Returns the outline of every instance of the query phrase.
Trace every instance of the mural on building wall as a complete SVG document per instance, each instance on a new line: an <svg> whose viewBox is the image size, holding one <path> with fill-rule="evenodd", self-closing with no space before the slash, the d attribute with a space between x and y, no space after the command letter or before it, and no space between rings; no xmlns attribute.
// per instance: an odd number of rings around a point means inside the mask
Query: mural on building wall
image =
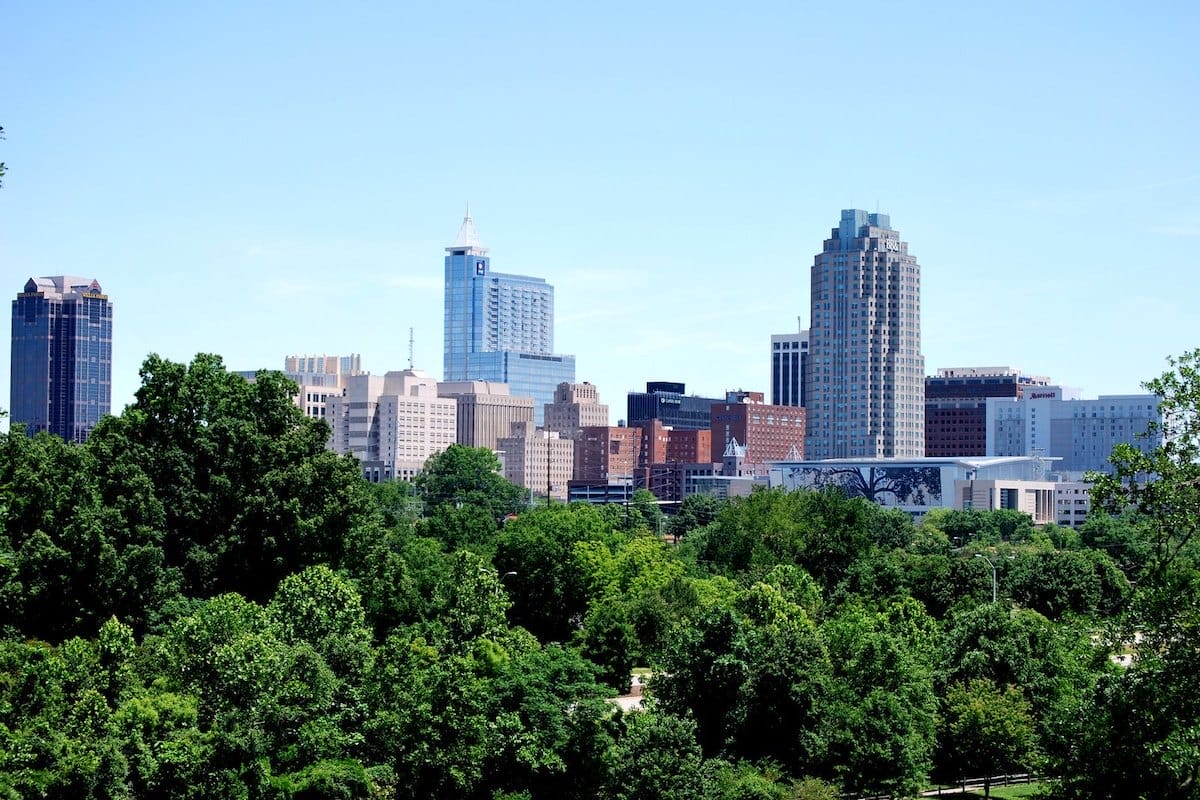
<svg viewBox="0 0 1200 800"><path fill-rule="evenodd" d="M942 491L940 467L926 466L859 467L804 467L792 472L790 480L794 487L805 486L814 488L839 487L850 497L863 497L875 503L886 506L941 506Z"/></svg>

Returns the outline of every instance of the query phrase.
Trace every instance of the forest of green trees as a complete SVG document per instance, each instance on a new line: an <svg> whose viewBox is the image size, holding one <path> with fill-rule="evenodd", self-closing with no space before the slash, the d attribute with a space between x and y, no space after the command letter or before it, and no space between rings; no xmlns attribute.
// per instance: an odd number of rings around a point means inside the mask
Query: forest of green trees
<svg viewBox="0 0 1200 800"><path fill-rule="evenodd" d="M1200 354L1199 350L1172 361L1172 371L1147 385L1161 396L1170 436L1153 455L1118 447L1115 474L1096 483L1097 509L1081 528L1035 527L1020 513L934 510L920 522L837 492L762 492L730 501L692 496L666 521L651 496L640 492L629 505L529 504L525 492L502 479L492 452L455 446L433 458L414 482L366 483L355 460L326 451L327 429L291 404L292 384L275 372L248 383L207 354L181 365L151 355L133 405L98 425L85 445L12 431L0 438L0 798L544 798L812 800L883 794L910 798L929 786L1009 772L1036 772L1054 798L1200 798L1200 565L1194 533L1200 521ZM649 676L644 709L625 713L610 699L629 689L633 670Z"/></svg>

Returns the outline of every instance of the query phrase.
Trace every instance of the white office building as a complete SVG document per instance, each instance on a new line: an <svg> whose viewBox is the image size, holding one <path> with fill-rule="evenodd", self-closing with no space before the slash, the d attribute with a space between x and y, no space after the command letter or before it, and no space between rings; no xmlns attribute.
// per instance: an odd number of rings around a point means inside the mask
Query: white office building
<svg viewBox="0 0 1200 800"><path fill-rule="evenodd" d="M1055 470L1075 478L1088 471L1110 472L1109 457L1115 445L1126 442L1147 453L1162 443L1161 435L1146 436L1151 422L1161 423L1157 396L1150 394L1101 396L1096 399L1081 399L1079 390L1061 385L1028 388L1022 398L988 398L986 402L986 452L988 456L1036 456L1056 458Z"/></svg>
<svg viewBox="0 0 1200 800"><path fill-rule="evenodd" d="M382 376L366 374L347 377L344 394L327 398L327 419L332 429L330 449L342 454L352 453L362 462L364 475L369 480L410 479L420 471L429 457L447 448L456 441L456 399L438 397L438 383L420 370L391 371Z"/></svg>

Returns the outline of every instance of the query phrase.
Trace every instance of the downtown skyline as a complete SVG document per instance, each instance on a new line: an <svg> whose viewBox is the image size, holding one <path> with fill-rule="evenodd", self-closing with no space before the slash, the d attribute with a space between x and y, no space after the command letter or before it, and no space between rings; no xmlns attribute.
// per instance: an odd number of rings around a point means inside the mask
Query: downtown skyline
<svg viewBox="0 0 1200 800"><path fill-rule="evenodd" d="M312 4L287 15L261 8L200 11L150 8L15 11L9 72L0 82L8 175L0 192L0 253L13 295L29 276L76 274L99 279L115 304L113 411L131 401L141 361L152 351L182 362L201 351L221 354L230 369L280 368L286 354L359 352L375 374L408 365L408 328L415 329L415 365L437 376L442 357L442 258L469 200L481 236L506 272L543 277L556 291L555 350L576 355L576 380L593 382L613 408L649 380L684 381L690 393L717 397L729 389L769 391L769 338L809 322L808 271L839 208L886 211L921 258L924 368L1006 364L1079 387L1088 395L1135 392L1175 354L1195 346L1190 301L1200 290L1192 247L1200 233L1200 165L1195 154L1197 66L1187 55L1198 12L1183 4L1162 4L1161 14L1071 4L1022 14L946 7L933 14L867 4L872 30L906 45L891 55L864 48L852 71L839 59L838 36L819 42L816 32L847 27L838 12L761 4L731 17L711 5L688 11L612 6L601 12L523 6L510 15L483 6L419 12L372 7L334 15ZM474 43L468 59L437 58L458 40Z"/></svg>

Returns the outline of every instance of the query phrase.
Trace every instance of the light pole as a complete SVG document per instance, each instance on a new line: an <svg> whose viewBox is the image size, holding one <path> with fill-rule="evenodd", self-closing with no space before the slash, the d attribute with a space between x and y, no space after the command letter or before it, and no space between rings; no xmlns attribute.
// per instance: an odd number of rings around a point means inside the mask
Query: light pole
<svg viewBox="0 0 1200 800"><path fill-rule="evenodd" d="M987 564L992 568L992 603L995 604L997 597L997 566L986 556L981 553L976 553L975 556L984 559ZM1010 560L1014 558L1013 554L1008 556Z"/></svg>
<svg viewBox="0 0 1200 800"><path fill-rule="evenodd" d="M480 576L490 573L496 574L497 580L495 590L496 597L500 595L505 579L518 576L517 571L508 571L502 574L496 570L481 566L479 569Z"/></svg>

